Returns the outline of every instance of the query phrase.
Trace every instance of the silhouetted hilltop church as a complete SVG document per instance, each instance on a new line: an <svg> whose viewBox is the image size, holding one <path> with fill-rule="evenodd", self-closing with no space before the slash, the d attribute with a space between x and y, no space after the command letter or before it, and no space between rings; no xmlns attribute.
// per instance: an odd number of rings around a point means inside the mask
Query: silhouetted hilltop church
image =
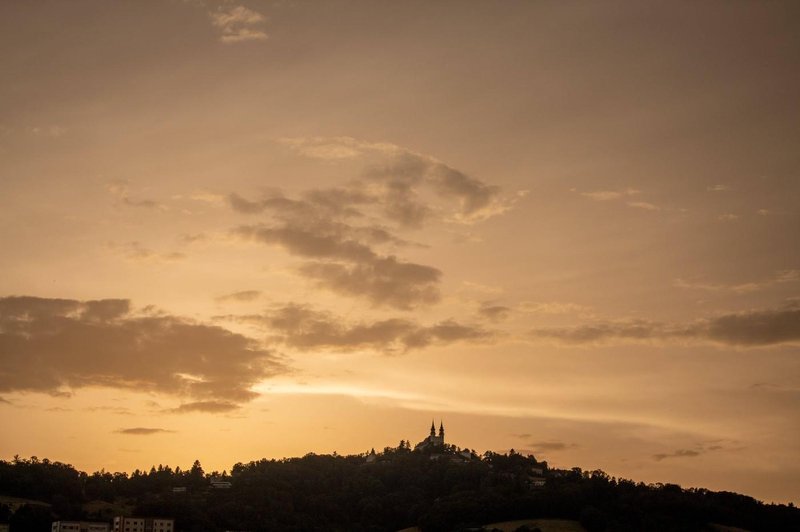
<svg viewBox="0 0 800 532"><path fill-rule="evenodd" d="M432 420L429 436L415 445L414 450L419 450L438 449L444 447L444 431L443 422L440 421L440 424L438 436L436 435L436 431L434 421Z"/></svg>

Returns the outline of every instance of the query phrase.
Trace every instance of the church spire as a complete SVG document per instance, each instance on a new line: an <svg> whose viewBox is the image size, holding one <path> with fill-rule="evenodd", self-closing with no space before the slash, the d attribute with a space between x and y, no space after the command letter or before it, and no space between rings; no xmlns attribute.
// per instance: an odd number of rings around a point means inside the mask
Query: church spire
<svg viewBox="0 0 800 532"><path fill-rule="evenodd" d="M440 421L439 436L440 437L443 439L444 435L444 432L443 421Z"/></svg>
<svg viewBox="0 0 800 532"><path fill-rule="evenodd" d="M433 418L432 420L431 428L430 430L430 434L431 436L435 436L435 424Z"/></svg>

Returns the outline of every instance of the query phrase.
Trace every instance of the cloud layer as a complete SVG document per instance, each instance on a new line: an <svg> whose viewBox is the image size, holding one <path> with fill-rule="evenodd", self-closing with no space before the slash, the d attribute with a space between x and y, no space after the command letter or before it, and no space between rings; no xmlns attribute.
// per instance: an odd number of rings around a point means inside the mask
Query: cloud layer
<svg viewBox="0 0 800 532"><path fill-rule="evenodd" d="M419 305L435 303L440 299L438 284L442 273L438 269L425 265L402 261L391 255L379 253L375 247L385 245L400 247L408 244L384 227L373 224L355 225L348 220L361 215L357 207L369 197L356 191L338 189L309 191L303 199L292 199L281 196L274 196L256 202L246 200L234 194L230 196L230 205L241 213L269 213L270 223L243 225L233 231L242 238L282 247L290 254L310 260L298 267L297 273L319 285L342 295L363 298L377 306L388 306L401 309L409 309Z"/></svg>
<svg viewBox="0 0 800 532"><path fill-rule="evenodd" d="M451 221L470 222L481 220L506 211L515 200L501 197L499 187L490 185L434 158L394 144L362 141L351 137L307 137L282 139L283 143L290 146L306 156L326 160L335 160L359 158L369 162L364 174L382 204L385 216L405 226L421 226L436 209L420 199L425 189L432 191L445 201L456 203L457 209L447 216Z"/></svg>
<svg viewBox="0 0 800 532"><path fill-rule="evenodd" d="M463 341L488 341L492 336L492 332L480 326L459 323L453 320L446 320L426 327L412 320L395 318L370 322L347 323L331 313L319 311L300 305L287 305L271 310L262 315L248 316L239 319L267 328L272 340L300 350L329 349L343 351L370 349L389 354L398 354L432 345L443 345Z"/></svg>
<svg viewBox="0 0 800 532"><path fill-rule="evenodd" d="M705 341L734 346L753 347L800 342L800 305L794 303L780 309L755 310L722 315L686 324L673 324L643 320L634 320L621 322L599 323L568 328L545 328L532 331L533 338L548 339L567 344L587 344L625 341L632 342Z"/></svg>
<svg viewBox="0 0 800 532"><path fill-rule="evenodd" d="M284 139L280 141L308 157L333 161L358 158L364 165L363 176L342 187L307 190L294 199L274 193L255 201L233 194L229 196L230 207L243 214L262 215L267 219L261 223L242 225L233 231L239 237L281 247L291 254L309 260L297 268L296 272L321 287L344 296L365 299L375 306L386 306L406 310L440 301L439 285L442 274L437 268L404 260L396 256L395 250L413 245L397 235L397 231L420 228L433 220L470 223L490 217L509 208L512 201L501 198L499 189L428 156L389 143L369 143L348 137Z"/></svg>
<svg viewBox="0 0 800 532"><path fill-rule="evenodd" d="M217 326L207 325L168 315L138 315L132 312L129 301L120 299L84 301L30 297L0 297L0 392L29 391L63 394L73 389L90 386L103 386L233 403L245 402L258 395L249 388L261 380L287 370L278 358L251 339Z"/></svg>

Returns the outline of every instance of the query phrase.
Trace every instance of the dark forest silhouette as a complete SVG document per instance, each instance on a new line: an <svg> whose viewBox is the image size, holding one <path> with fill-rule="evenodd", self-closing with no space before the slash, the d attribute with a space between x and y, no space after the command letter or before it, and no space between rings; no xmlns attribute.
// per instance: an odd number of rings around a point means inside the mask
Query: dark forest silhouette
<svg viewBox="0 0 800 532"><path fill-rule="evenodd" d="M314 531L319 530L364 531L396 530L416 525L424 531L479 529L481 524L514 519L559 518L578 520L588 532L633 530L668 531L714 530L712 524L738 527L753 531L800 530L800 512L792 505L765 504L743 494L684 488L671 484L647 484L610 477L602 471L553 470L530 455L486 453L482 456L450 446L426 452L412 451L406 441L395 448L385 448L383 452L349 456L309 454L303 457L235 464L229 473L206 473L199 462L185 470L162 465L134 473L81 472L69 465L35 458L0 461L0 495L32 500L0 505L0 522L10 522L12 531L47 531L55 519L83 519L109 521L118 512L175 518L177 531L258 530ZM531 481L546 478L544 487Z"/></svg>

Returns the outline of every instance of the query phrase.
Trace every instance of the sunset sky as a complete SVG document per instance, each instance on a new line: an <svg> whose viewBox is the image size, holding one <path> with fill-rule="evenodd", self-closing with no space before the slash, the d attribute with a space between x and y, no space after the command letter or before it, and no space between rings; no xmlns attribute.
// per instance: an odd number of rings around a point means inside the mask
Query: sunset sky
<svg viewBox="0 0 800 532"><path fill-rule="evenodd" d="M11 1L0 2L0 459L36 455L90 470L130 471L160 463L185 468L198 458L207 471L229 469L234 462L318 453L356 454L426 437L431 419L444 420L447 442L479 451L517 449L560 467L598 468L618 477L742 492L767 501L800 503L800 7L797 2L357 1L235 0Z"/></svg>

